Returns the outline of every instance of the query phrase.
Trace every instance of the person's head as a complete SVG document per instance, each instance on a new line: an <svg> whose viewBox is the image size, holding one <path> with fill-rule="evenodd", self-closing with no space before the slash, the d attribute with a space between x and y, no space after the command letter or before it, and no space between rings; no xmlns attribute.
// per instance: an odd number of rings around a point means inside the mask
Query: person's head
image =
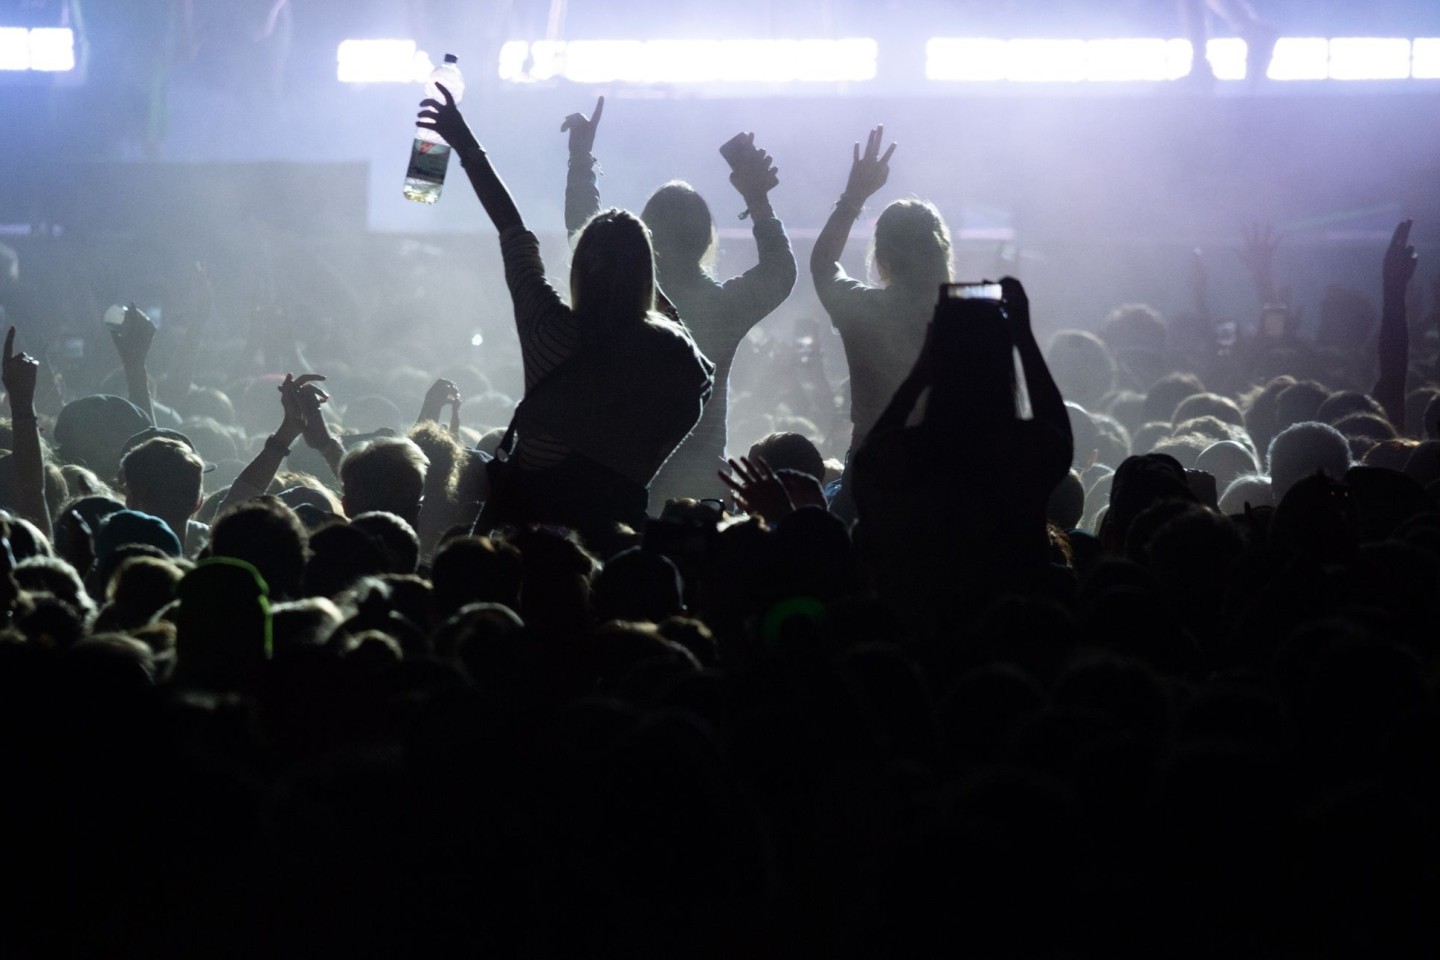
<svg viewBox="0 0 1440 960"><path fill-rule="evenodd" d="M202 482L205 463L188 445L169 437L158 437L144 441L124 455L117 477L129 508L168 518L191 515L198 509L202 500Z"/></svg>
<svg viewBox="0 0 1440 960"><path fill-rule="evenodd" d="M305 565L307 532L293 510L274 498L262 497L246 501L227 511L212 528L210 542L212 555L236 558L252 564L263 578L272 597L281 600L300 596Z"/></svg>
<svg viewBox="0 0 1440 960"><path fill-rule="evenodd" d="M1098 337L1086 331L1076 330L1062 330L1051 336L1046 353L1046 361L1063 396L1090 411L1098 409L1103 397L1112 390L1116 373L1116 363L1107 345Z"/></svg>
<svg viewBox="0 0 1440 960"><path fill-rule="evenodd" d="M1279 503L1297 481L1318 471L1337 481L1343 478L1350 465L1350 451L1346 437L1330 425L1316 422L1302 422L1290 426L1280 432L1271 442L1268 453L1268 464L1274 502Z"/></svg>
<svg viewBox="0 0 1440 960"><path fill-rule="evenodd" d="M952 247L949 229L935 206L919 199L906 199L893 202L882 212L875 225L873 262L881 280L886 284L930 295L943 283L951 281L951 261Z"/></svg>
<svg viewBox="0 0 1440 960"><path fill-rule="evenodd" d="M1244 415L1237 404L1228 398L1211 392L1204 392L1188 396L1177 405L1172 415L1172 422L1177 425L1198 417L1213 417L1225 423L1243 427L1245 422Z"/></svg>
<svg viewBox="0 0 1440 960"><path fill-rule="evenodd" d="M772 433L753 444L748 453L748 457L753 463L758 458L762 459L773 469L794 469L814 477L823 483L825 474L824 461L815 445L802 434L790 432Z"/></svg>
<svg viewBox="0 0 1440 960"><path fill-rule="evenodd" d="M651 233L657 266L663 270L684 268L694 266L705 268L713 253L716 235L713 219L707 203L688 183L676 180L662 185L651 195L639 216Z"/></svg>
<svg viewBox="0 0 1440 960"><path fill-rule="evenodd" d="M373 537L386 557L386 572L398 574L413 574L418 567L420 552L419 539L413 527L395 514L382 511L371 511L352 518L351 525Z"/></svg>
<svg viewBox="0 0 1440 960"><path fill-rule="evenodd" d="M519 552L513 545L485 537L465 536L450 541L440 548L433 563L432 576L436 609L439 617L448 617L467 604L481 602L503 604L514 610L519 610L523 570Z"/></svg>
<svg viewBox="0 0 1440 960"><path fill-rule="evenodd" d="M380 437L362 443L348 451L339 467L343 493L342 501L347 515L353 517L376 510L394 513L414 526L417 518L429 459L414 442L404 438Z"/></svg>
<svg viewBox="0 0 1440 960"><path fill-rule="evenodd" d="M248 563L227 557L204 560L180 580L177 590L179 606L176 616L176 678L185 685L218 690L243 689L252 686L271 651L271 620L267 587L258 572Z"/></svg>
<svg viewBox="0 0 1440 960"><path fill-rule="evenodd" d="M628 211L612 209L596 214L583 228L573 252L570 283L572 307L586 326L586 335L601 336L641 322L654 310L656 285L654 257L650 234L645 224Z"/></svg>
<svg viewBox="0 0 1440 960"><path fill-rule="evenodd" d="M152 426L139 408L124 398L111 395L92 395L67 403L56 419L53 434L63 460L90 468L106 483L115 477L125 441L140 431Z"/></svg>
<svg viewBox="0 0 1440 960"><path fill-rule="evenodd" d="M1015 373L1013 340L1001 306L993 301L958 301L963 305L964 315L950 314L951 306L937 310L927 348L933 373L933 385L926 415L926 424L945 426L961 423L989 426L1013 420L1017 411L1017 387Z"/></svg>
<svg viewBox="0 0 1440 960"><path fill-rule="evenodd" d="M1206 392L1203 384L1194 373L1172 372L1154 382L1146 393L1144 416L1145 422L1162 421L1173 424L1175 410L1182 401L1192 395Z"/></svg>

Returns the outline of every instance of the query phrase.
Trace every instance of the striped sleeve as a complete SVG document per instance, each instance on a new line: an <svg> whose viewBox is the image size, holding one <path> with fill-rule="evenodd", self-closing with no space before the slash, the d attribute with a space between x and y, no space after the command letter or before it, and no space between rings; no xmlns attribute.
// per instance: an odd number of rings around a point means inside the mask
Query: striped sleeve
<svg viewBox="0 0 1440 960"><path fill-rule="evenodd" d="M527 230L516 228L502 232L500 239L506 279L513 300L517 332L522 352L527 390L571 356L581 345L580 327L574 314L547 280L537 238Z"/></svg>

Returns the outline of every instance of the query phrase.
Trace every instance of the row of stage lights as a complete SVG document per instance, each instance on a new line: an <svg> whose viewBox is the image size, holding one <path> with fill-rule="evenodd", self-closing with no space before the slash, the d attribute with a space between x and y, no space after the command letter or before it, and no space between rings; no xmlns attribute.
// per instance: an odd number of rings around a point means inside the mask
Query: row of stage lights
<svg viewBox="0 0 1440 960"><path fill-rule="evenodd" d="M498 58L498 78L516 84L562 79L577 83L712 84L859 83L876 79L879 48L874 38L798 40L510 41L503 45ZM925 79L951 83L1085 83L1165 82L1189 75L1194 54L1188 40L1151 38L1093 39L932 38L926 44ZM1440 79L1440 38L1287 37L1277 39L1266 76L1274 81ZM347 83L409 83L421 80L434 68L430 56L408 40L352 40L341 42L337 55L337 77ZM1237 38L1216 38L1207 42L1207 58L1218 81L1246 79L1246 42Z"/></svg>
<svg viewBox="0 0 1440 960"><path fill-rule="evenodd" d="M502 46L497 67L500 80L518 83L563 79L578 83L705 84L861 83L877 77L878 43L870 38L796 40L510 41ZM925 79L953 83L1079 83L1164 82L1189 75L1194 55L1188 40L1139 38L1082 40L1066 39L931 38L926 45ZM1440 38L1285 38L1276 41L1266 76L1274 81L1440 79ZM351 83L410 83L422 80L434 68L430 57L411 40L349 39L338 45L337 79ZM68 72L76 67L74 35L69 28L0 27L0 71ZM1218 81L1244 80L1246 75L1246 43L1238 38L1218 38L1207 42L1207 58Z"/></svg>

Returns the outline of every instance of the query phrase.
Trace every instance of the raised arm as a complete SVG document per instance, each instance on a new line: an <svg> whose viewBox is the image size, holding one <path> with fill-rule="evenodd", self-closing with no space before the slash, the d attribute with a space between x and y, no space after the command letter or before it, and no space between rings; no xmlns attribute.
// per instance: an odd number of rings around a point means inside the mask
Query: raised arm
<svg viewBox="0 0 1440 960"><path fill-rule="evenodd" d="M33 407L40 362L26 353L15 355L13 349L16 331L12 325L8 331L4 342L2 374L11 412L16 507L19 515L35 524L48 538L52 534L47 502L44 495L44 475L37 418Z"/></svg>
<svg viewBox="0 0 1440 960"><path fill-rule="evenodd" d="M882 124L869 133L863 155L857 142L854 147L852 166L845 190L815 242L811 258L811 273L823 304L837 282L843 282L848 279L839 261L854 223L859 216L865 202L887 182L889 170L889 161L897 146L893 142L881 157L880 152L884 129Z"/></svg>
<svg viewBox="0 0 1440 960"><path fill-rule="evenodd" d="M267 438L262 448L235 480L220 507L220 513L232 505L263 495L269 487L295 440L305 432L305 406L301 398L302 392L313 392L316 398L316 406L329 398L316 384L326 378L317 374L305 374L297 379L288 374L279 388L282 405L282 422L275 432Z"/></svg>
<svg viewBox="0 0 1440 960"><path fill-rule="evenodd" d="M1051 427L1063 438L1067 446L1073 446L1072 430L1061 393L1050 372L1033 333L1027 294L1019 281L1007 276L1000 281L1005 311L1010 323L1012 339L1018 351L1034 420Z"/></svg>
<svg viewBox="0 0 1440 960"><path fill-rule="evenodd" d="M744 309L730 310L729 315L749 326L770 313L789 296L797 276L796 262L783 226L774 213L769 194L779 182L778 171L769 154L761 151L753 161L742 164L731 174L730 181L745 202L752 221L752 231L757 245L758 263L743 274L727 281L722 285L726 296L744 305Z"/></svg>
<svg viewBox="0 0 1440 960"><path fill-rule="evenodd" d="M477 197L497 230L503 233L508 230L525 228L524 222L507 188L489 162L488 157L470 130L449 91L437 82L436 87L444 97L443 102L432 99L423 100L416 124L433 130L452 148L464 167Z"/></svg>
<svg viewBox="0 0 1440 960"><path fill-rule="evenodd" d="M111 336L122 364L127 385L128 399L141 409L150 424L155 422L150 390L147 364L148 356L156 331L154 323L132 304L125 309L121 325L111 328Z"/></svg>
<svg viewBox="0 0 1440 960"><path fill-rule="evenodd" d="M597 172L598 162L593 153L594 142L604 107L605 97L598 97L593 113L588 117L579 112L568 115L562 123L561 132L569 132L569 156L565 196L565 217L567 232L573 237L600 208L600 196L597 184Z"/></svg>
<svg viewBox="0 0 1440 960"><path fill-rule="evenodd" d="M1406 301L1407 289L1416 271L1417 257L1414 247L1409 244L1409 236L1413 221L1405 220L1397 225L1383 261L1382 272L1382 310L1379 337L1379 377L1372 392L1375 399L1380 402L1392 424L1404 436L1405 426L1405 384L1409 358L1409 334L1406 316Z"/></svg>

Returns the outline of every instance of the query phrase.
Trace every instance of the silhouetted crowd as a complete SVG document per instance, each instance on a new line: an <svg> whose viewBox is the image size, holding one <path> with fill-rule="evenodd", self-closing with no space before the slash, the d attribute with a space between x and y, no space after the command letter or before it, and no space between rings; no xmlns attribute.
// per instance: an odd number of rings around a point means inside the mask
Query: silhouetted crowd
<svg viewBox="0 0 1440 960"><path fill-rule="evenodd" d="M850 376L823 404L849 409L852 438L727 432L730 369L750 330L788 296L798 270L768 194L778 181L770 156L742 136L732 179L752 217L759 264L738 279L715 278L709 207L686 183L664 184L641 216L600 208L593 150L600 113L571 115L567 213L575 244L567 296L550 286L536 239L447 93L420 114L452 147L498 231L520 346L524 399L463 415L485 374L461 363L442 379L407 365L293 367L208 365L203 323L190 324L166 372L148 369L157 327L135 307L112 319L116 391L74 398L25 347L36 331L13 327L5 343L0 472L0 819L6 835L0 949L5 956L1028 957L1434 957L1440 950L1440 378L1436 366L1440 305L1419 303L1407 221L1379 263L1382 310L1333 290L1317 330L1302 329L1273 282L1270 234L1248 238L1261 321L1226 335L1198 296L1195 316L1168 320L1141 304L1120 307L1094 331L1063 330L1040 347L1021 283L951 284L949 234L934 206L899 200L875 218L873 283L850 277L839 262L851 229L890 172L880 127L855 148L850 176L811 254L811 278L845 345ZM257 315L257 336L283 337L283 323Z"/></svg>

